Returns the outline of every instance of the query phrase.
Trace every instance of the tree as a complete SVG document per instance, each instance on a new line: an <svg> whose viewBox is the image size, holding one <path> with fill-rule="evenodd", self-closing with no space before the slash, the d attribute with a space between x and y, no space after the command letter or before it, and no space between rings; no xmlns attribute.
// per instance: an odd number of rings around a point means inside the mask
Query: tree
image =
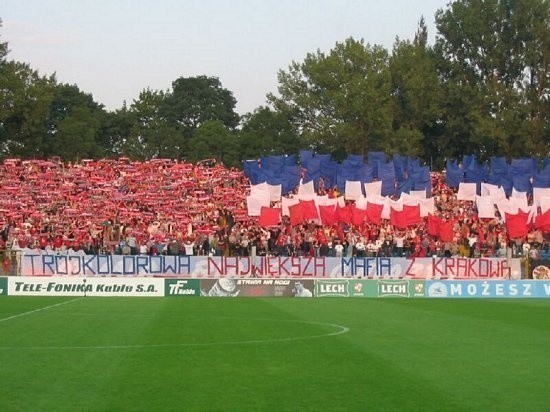
<svg viewBox="0 0 550 412"><path fill-rule="evenodd" d="M272 153L279 154L284 153L288 154L297 153L303 146L300 138L295 128L285 114L271 109L267 107L260 107L252 113L249 113L243 117L242 127L238 134L241 154L243 159L254 158L261 154L261 155Z"/></svg>
<svg viewBox="0 0 550 412"><path fill-rule="evenodd" d="M96 136L100 126L100 121L89 108L82 106L72 108L71 112L56 124L56 133L48 147L52 155L57 155L66 161L71 160L77 160L80 158L94 157L98 149L96 146Z"/></svg>
<svg viewBox="0 0 550 412"><path fill-rule="evenodd" d="M550 3L545 0L527 0L523 1L503 0L456 0L447 9L436 12L436 23L439 33L435 47L439 57L439 70L446 86L445 117L445 134L454 153L478 153L481 158L493 155L517 156L532 155L547 155L550 145L548 138L549 102L550 97L548 51L550 40Z"/></svg>
<svg viewBox="0 0 550 412"><path fill-rule="evenodd" d="M439 123L442 113L441 101L443 97L441 81L438 76L436 64L432 51L427 44L427 30L423 17L419 23L418 30L413 41L397 39L394 45L390 62L390 66L392 82L393 110L393 123L394 133L388 140L388 148L401 154L426 158L435 157L442 152L443 147L438 147Z"/></svg>
<svg viewBox="0 0 550 412"><path fill-rule="evenodd" d="M135 100L130 109L136 122L131 129L129 138L122 143L122 153L132 158L143 160L153 158L179 158L181 157L185 147L183 132L172 126L162 114L162 107L165 103L166 96L165 92L146 89L141 92L138 100Z"/></svg>
<svg viewBox="0 0 550 412"><path fill-rule="evenodd" d="M107 157L118 157L122 155L124 146L131 138L132 128L136 122L136 118L135 113L129 110L124 102L123 107L113 112L107 112L104 117L98 141L101 147L103 147Z"/></svg>
<svg viewBox="0 0 550 412"><path fill-rule="evenodd" d="M201 126L199 126L190 140L187 160L198 161L210 158L214 158L229 167L233 167L240 166L240 155L236 138L234 134L226 127L222 121L218 120L205 121Z"/></svg>
<svg viewBox="0 0 550 412"><path fill-rule="evenodd" d="M41 157L45 156L47 131L46 122L54 92L55 82L54 75L48 78L39 76L38 72L32 69L26 64L13 61L0 63L0 153L6 156Z"/></svg>
<svg viewBox="0 0 550 412"><path fill-rule="evenodd" d="M55 84L52 98L48 115L46 120L47 134L44 143L44 152L48 155L57 155L66 160L82 157L101 157L105 155L105 148L100 134L102 125L106 118L103 106L94 101L92 95L80 91L77 85L61 84Z"/></svg>
<svg viewBox="0 0 550 412"><path fill-rule="evenodd" d="M6 42L1 42L0 40L0 65L5 62L5 59L8 53L8 43ZM0 29L2 26L2 19L0 19Z"/></svg>
<svg viewBox="0 0 550 412"><path fill-rule="evenodd" d="M172 83L172 93L167 93L162 103L161 113L170 126L183 131L186 138L190 138L195 130L205 122L212 120L219 120L232 131L238 124L240 116L234 111L237 102L230 91L222 87L221 83L217 77L198 76L187 78L180 77Z"/></svg>
<svg viewBox="0 0 550 412"><path fill-rule="evenodd" d="M360 153L381 148L385 139L391 132L392 122L391 77L388 65L388 52L380 46L374 46L350 38L338 44L327 54L318 51L307 55L303 63L292 62L287 71L280 71L278 76L280 97L271 94L267 97L277 110L290 117L304 139L312 148L330 152L343 147L347 152Z"/></svg>

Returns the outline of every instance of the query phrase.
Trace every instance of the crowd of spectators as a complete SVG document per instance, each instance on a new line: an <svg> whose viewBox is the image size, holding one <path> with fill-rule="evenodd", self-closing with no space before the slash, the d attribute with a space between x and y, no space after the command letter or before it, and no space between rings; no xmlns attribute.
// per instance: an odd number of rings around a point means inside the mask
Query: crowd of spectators
<svg viewBox="0 0 550 412"><path fill-rule="evenodd" d="M65 164L56 159L47 161L6 159L0 167L0 252L29 248L55 253L71 250L89 254L138 254L254 256L271 255L300 256L418 256L511 257L521 255L536 258L549 254L550 234L533 229L525 238L509 239L502 220L497 213L495 219L478 219L475 202L457 200L456 190L446 186L443 172L432 172L432 194L435 200L436 216L454 222L452 241L443 242L428 234L426 218L419 224L403 229L395 229L387 219L380 224L365 223L359 226L341 223L330 226L311 221L293 227L285 216L279 226L266 228L259 226L257 217L247 216L246 196L250 193L250 183L241 170L227 168L211 159L194 164L166 159L157 159L144 162L133 162L126 158L115 160L86 160ZM337 189L319 187L319 195L338 196Z"/></svg>

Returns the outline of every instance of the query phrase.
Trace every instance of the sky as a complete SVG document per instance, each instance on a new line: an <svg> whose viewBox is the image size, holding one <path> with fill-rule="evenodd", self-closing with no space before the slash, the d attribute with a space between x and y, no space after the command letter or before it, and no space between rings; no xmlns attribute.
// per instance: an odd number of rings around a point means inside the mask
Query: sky
<svg viewBox="0 0 550 412"><path fill-rule="evenodd" d="M92 94L95 101L112 111L122 107L124 100L130 105L143 89L168 90L177 78L204 75L218 77L224 87L232 92L237 101L236 111L242 115L266 104L266 93L277 93L277 72L288 68L292 61L302 62L308 53L319 50L326 52L349 37L385 47L390 53L396 37L412 40L422 15L428 27L430 44L434 42L436 34L434 16L438 9L445 8L450 0L155 0L0 0L0 17L4 25L0 29L0 41L9 43L8 59L25 62L42 75L56 74L58 82L78 85L81 91Z"/></svg>

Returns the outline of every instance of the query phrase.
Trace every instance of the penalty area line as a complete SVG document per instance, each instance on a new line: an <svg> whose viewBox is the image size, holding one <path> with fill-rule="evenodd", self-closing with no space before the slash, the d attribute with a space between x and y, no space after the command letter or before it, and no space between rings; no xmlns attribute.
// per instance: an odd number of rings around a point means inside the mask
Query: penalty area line
<svg viewBox="0 0 550 412"><path fill-rule="evenodd" d="M56 307L70 303L75 301L81 299L80 297L66 301L61 302L56 304L50 305L40 308L25 312L14 315L4 318L0 318L0 322L2 322L14 319L33 314L38 312Z"/></svg>

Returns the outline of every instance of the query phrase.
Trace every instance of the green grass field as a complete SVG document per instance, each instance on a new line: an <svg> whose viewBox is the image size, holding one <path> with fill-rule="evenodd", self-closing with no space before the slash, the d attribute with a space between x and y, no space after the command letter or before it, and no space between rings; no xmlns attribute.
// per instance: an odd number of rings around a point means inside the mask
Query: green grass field
<svg viewBox="0 0 550 412"><path fill-rule="evenodd" d="M208 411L303 411L358 411L375 410L398 411L545 411L549 410L550 342L550 300L351 299L223 298L92 298L1 297L0 302L0 411Z"/></svg>

